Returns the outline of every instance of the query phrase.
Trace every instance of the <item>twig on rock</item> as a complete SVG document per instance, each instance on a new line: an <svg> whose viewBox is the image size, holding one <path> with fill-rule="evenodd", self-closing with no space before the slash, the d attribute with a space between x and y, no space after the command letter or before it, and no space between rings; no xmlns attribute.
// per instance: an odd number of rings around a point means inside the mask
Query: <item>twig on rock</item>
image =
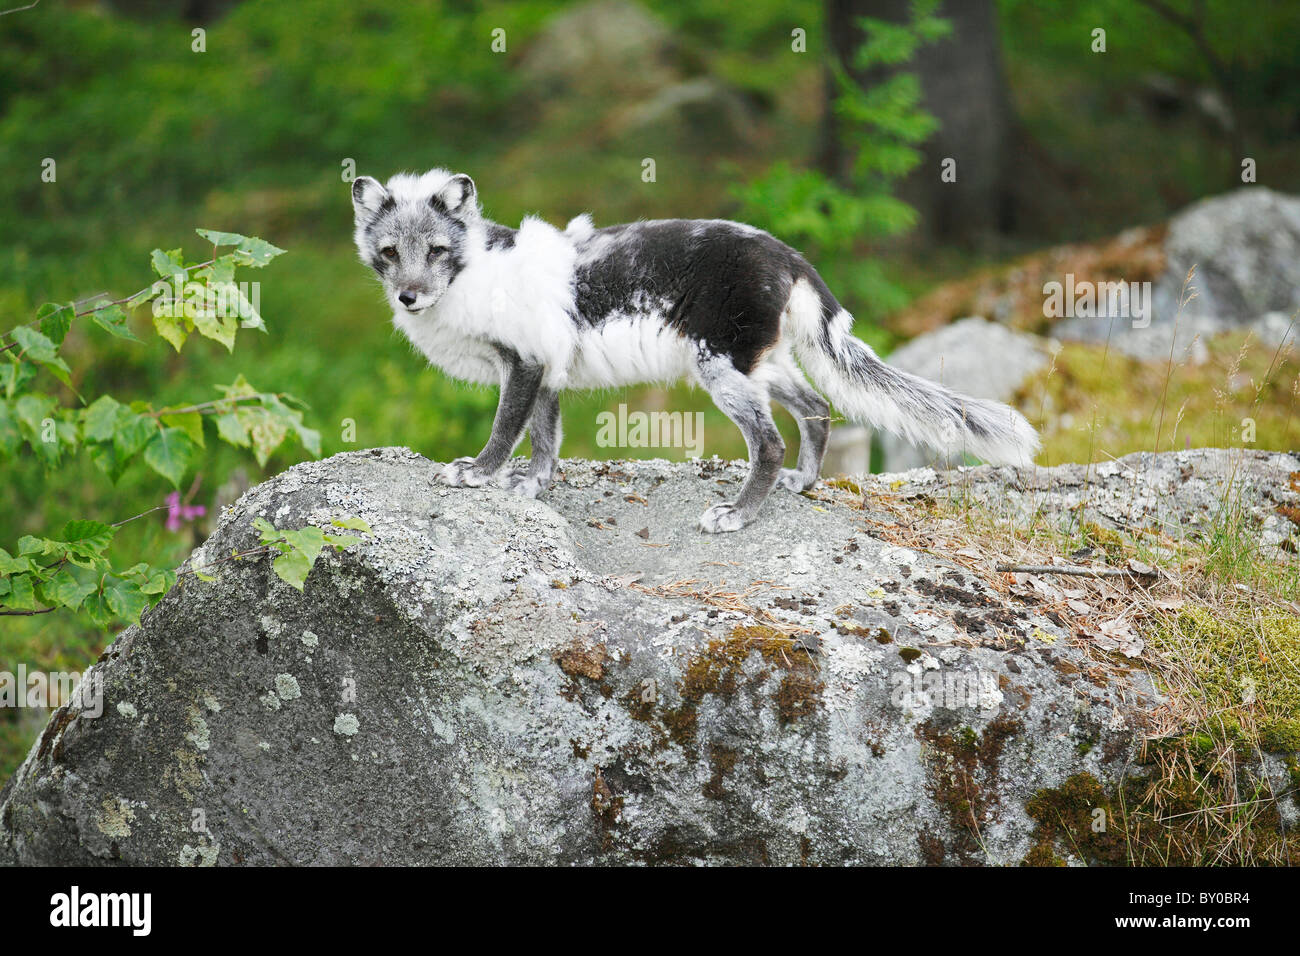
<svg viewBox="0 0 1300 956"><path fill-rule="evenodd" d="M1067 565L1020 565L998 564L995 569L999 572L1026 573L1043 575L1048 574L1069 575L1094 578L1117 577L1132 575L1146 577L1158 576L1154 569L1142 570L1127 568L1091 568Z"/></svg>

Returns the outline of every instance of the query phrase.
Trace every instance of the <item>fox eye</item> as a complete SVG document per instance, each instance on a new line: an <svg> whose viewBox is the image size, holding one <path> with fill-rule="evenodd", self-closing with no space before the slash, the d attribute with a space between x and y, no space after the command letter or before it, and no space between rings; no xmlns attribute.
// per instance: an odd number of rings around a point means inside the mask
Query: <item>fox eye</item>
<svg viewBox="0 0 1300 956"><path fill-rule="evenodd" d="M440 245L430 245L428 255L431 260L436 258L442 255L448 251L448 247Z"/></svg>
<svg viewBox="0 0 1300 956"><path fill-rule="evenodd" d="M380 252L383 257L391 261L396 261L398 257L397 249L391 246L386 246L381 249Z"/></svg>

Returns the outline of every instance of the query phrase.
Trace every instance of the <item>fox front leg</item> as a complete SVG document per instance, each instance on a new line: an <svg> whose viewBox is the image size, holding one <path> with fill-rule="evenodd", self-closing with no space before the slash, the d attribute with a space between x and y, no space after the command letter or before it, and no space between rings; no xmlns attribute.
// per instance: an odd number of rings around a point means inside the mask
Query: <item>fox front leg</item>
<svg viewBox="0 0 1300 956"><path fill-rule="evenodd" d="M551 484L557 467L561 436L560 412L558 396L554 390L543 387L539 391L528 428L532 446L532 457L527 468L520 468L506 474L500 481L501 486L525 497L535 498Z"/></svg>
<svg viewBox="0 0 1300 956"><path fill-rule="evenodd" d="M517 355L507 355L499 401L490 438L477 457L457 459L446 466L440 477L444 483L454 487L479 487L488 484L506 462L521 439L536 403L544 372L543 367L524 363Z"/></svg>

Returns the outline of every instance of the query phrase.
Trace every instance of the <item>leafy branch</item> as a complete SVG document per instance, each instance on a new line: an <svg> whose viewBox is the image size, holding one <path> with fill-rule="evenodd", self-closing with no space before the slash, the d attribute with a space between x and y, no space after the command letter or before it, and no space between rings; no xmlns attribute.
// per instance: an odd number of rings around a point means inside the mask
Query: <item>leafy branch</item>
<svg viewBox="0 0 1300 956"><path fill-rule="evenodd" d="M260 517L253 522L261 537L259 546L230 554L208 564L175 570L159 568L141 562L123 571L114 571L105 553L122 521L115 525L87 520L69 521L57 539L27 535L19 540L16 556L0 548L0 616L34 616L62 609L85 612L96 624L107 626L117 620L135 621L146 607L156 604L181 575L191 574L205 581L215 580L206 570L228 562L276 552L273 567L279 577L299 590L325 547L342 550L362 540L354 535L330 533L311 525L300 529L278 529ZM370 525L358 518L350 517L331 521L333 527L370 534Z"/></svg>
<svg viewBox="0 0 1300 956"><path fill-rule="evenodd" d="M261 467L290 436L315 457L320 454L320 434L304 424L305 405L289 394L257 390L242 374L230 385L216 385L217 397L157 407L145 400L125 402L106 394L87 402L74 385L72 371L61 352L74 321L81 318L113 337L137 343L141 341L128 323L128 312L149 303L154 331L178 352L194 332L232 349L239 328L267 329L253 302L235 279L237 268L262 268L284 251L258 238L201 229L196 232L212 244L212 254L201 262L186 263L181 250L153 250L150 263L158 280L133 294L112 300L102 293L76 302L43 304L31 321L0 335L0 463L28 451L49 470L61 463L66 455L81 449L114 484L137 459L176 487L195 468L206 443L205 422L211 419L218 440L251 451ZM143 563L117 570L107 555L118 527L159 509L150 509L115 525L93 520L69 521L56 536L24 535L11 550L0 549L0 616L32 616L64 608L85 614L102 627L119 620L133 621L175 583L177 572ZM306 529L282 534L287 566L297 571L305 565L299 552L316 540ZM78 402L69 406L36 385L44 371L74 393ZM322 542L335 546L347 536L332 535ZM319 548L304 567L309 571Z"/></svg>

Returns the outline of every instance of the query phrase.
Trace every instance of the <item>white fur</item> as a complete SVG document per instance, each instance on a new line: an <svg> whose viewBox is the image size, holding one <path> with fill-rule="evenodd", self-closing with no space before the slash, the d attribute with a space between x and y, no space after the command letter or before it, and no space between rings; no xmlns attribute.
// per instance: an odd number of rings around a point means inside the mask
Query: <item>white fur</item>
<svg viewBox="0 0 1300 956"><path fill-rule="evenodd" d="M567 376L566 386L572 388L598 388L657 382L671 384L692 373L696 348L664 323L662 314L652 311L632 316L612 316L596 328L583 331L578 337L575 358Z"/></svg>
<svg viewBox="0 0 1300 956"><path fill-rule="evenodd" d="M565 229L565 234L571 237L578 242L584 241L592 236L594 232L594 225L590 215L583 213L570 220Z"/></svg>
<svg viewBox="0 0 1300 956"><path fill-rule="evenodd" d="M888 391L868 387L846 374L845 354L857 348L879 362L872 348L852 336L852 316L843 309L831 320L829 352L821 343L822 309L817 292L802 278L794 284L783 317L783 327L789 331L799 358L809 375L837 408L850 418L890 432L914 444L926 445L948 456L959 456L963 451L992 464L1030 465L1039 443L1037 433L1018 411L1000 403L957 395L935 383L894 369L894 374L909 380L914 392L947 395L962 409L963 416L979 415L982 421L998 426L996 433L986 438L973 435L955 422L917 414L901 406Z"/></svg>
<svg viewBox="0 0 1300 956"><path fill-rule="evenodd" d="M395 309L394 323L431 362L456 377L478 382L496 382L499 361L484 339L484 335L509 344L526 361L548 368L547 387L562 387L578 343L572 320L573 300L570 282L575 256L574 241L546 222L530 217L523 220L512 248L485 249L472 247L465 266L438 302L418 315Z"/></svg>
<svg viewBox="0 0 1300 956"><path fill-rule="evenodd" d="M647 301L635 302L632 314L609 317L597 328L579 329L570 317L574 309L570 280L577 260L577 244L589 240L594 233L590 217L584 214L570 221L563 233L536 217L524 219L512 248L471 249L466 265L438 303L418 314L395 308L394 323L431 362L459 379L486 384L497 382L499 361L483 337L507 343L526 361L546 367L549 388L601 388L648 382L672 383L692 373L695 347L664 324L664 304ZM445 177L431 174L398 183L399 201L426 201L428 192L445 184Z"/></svg>

